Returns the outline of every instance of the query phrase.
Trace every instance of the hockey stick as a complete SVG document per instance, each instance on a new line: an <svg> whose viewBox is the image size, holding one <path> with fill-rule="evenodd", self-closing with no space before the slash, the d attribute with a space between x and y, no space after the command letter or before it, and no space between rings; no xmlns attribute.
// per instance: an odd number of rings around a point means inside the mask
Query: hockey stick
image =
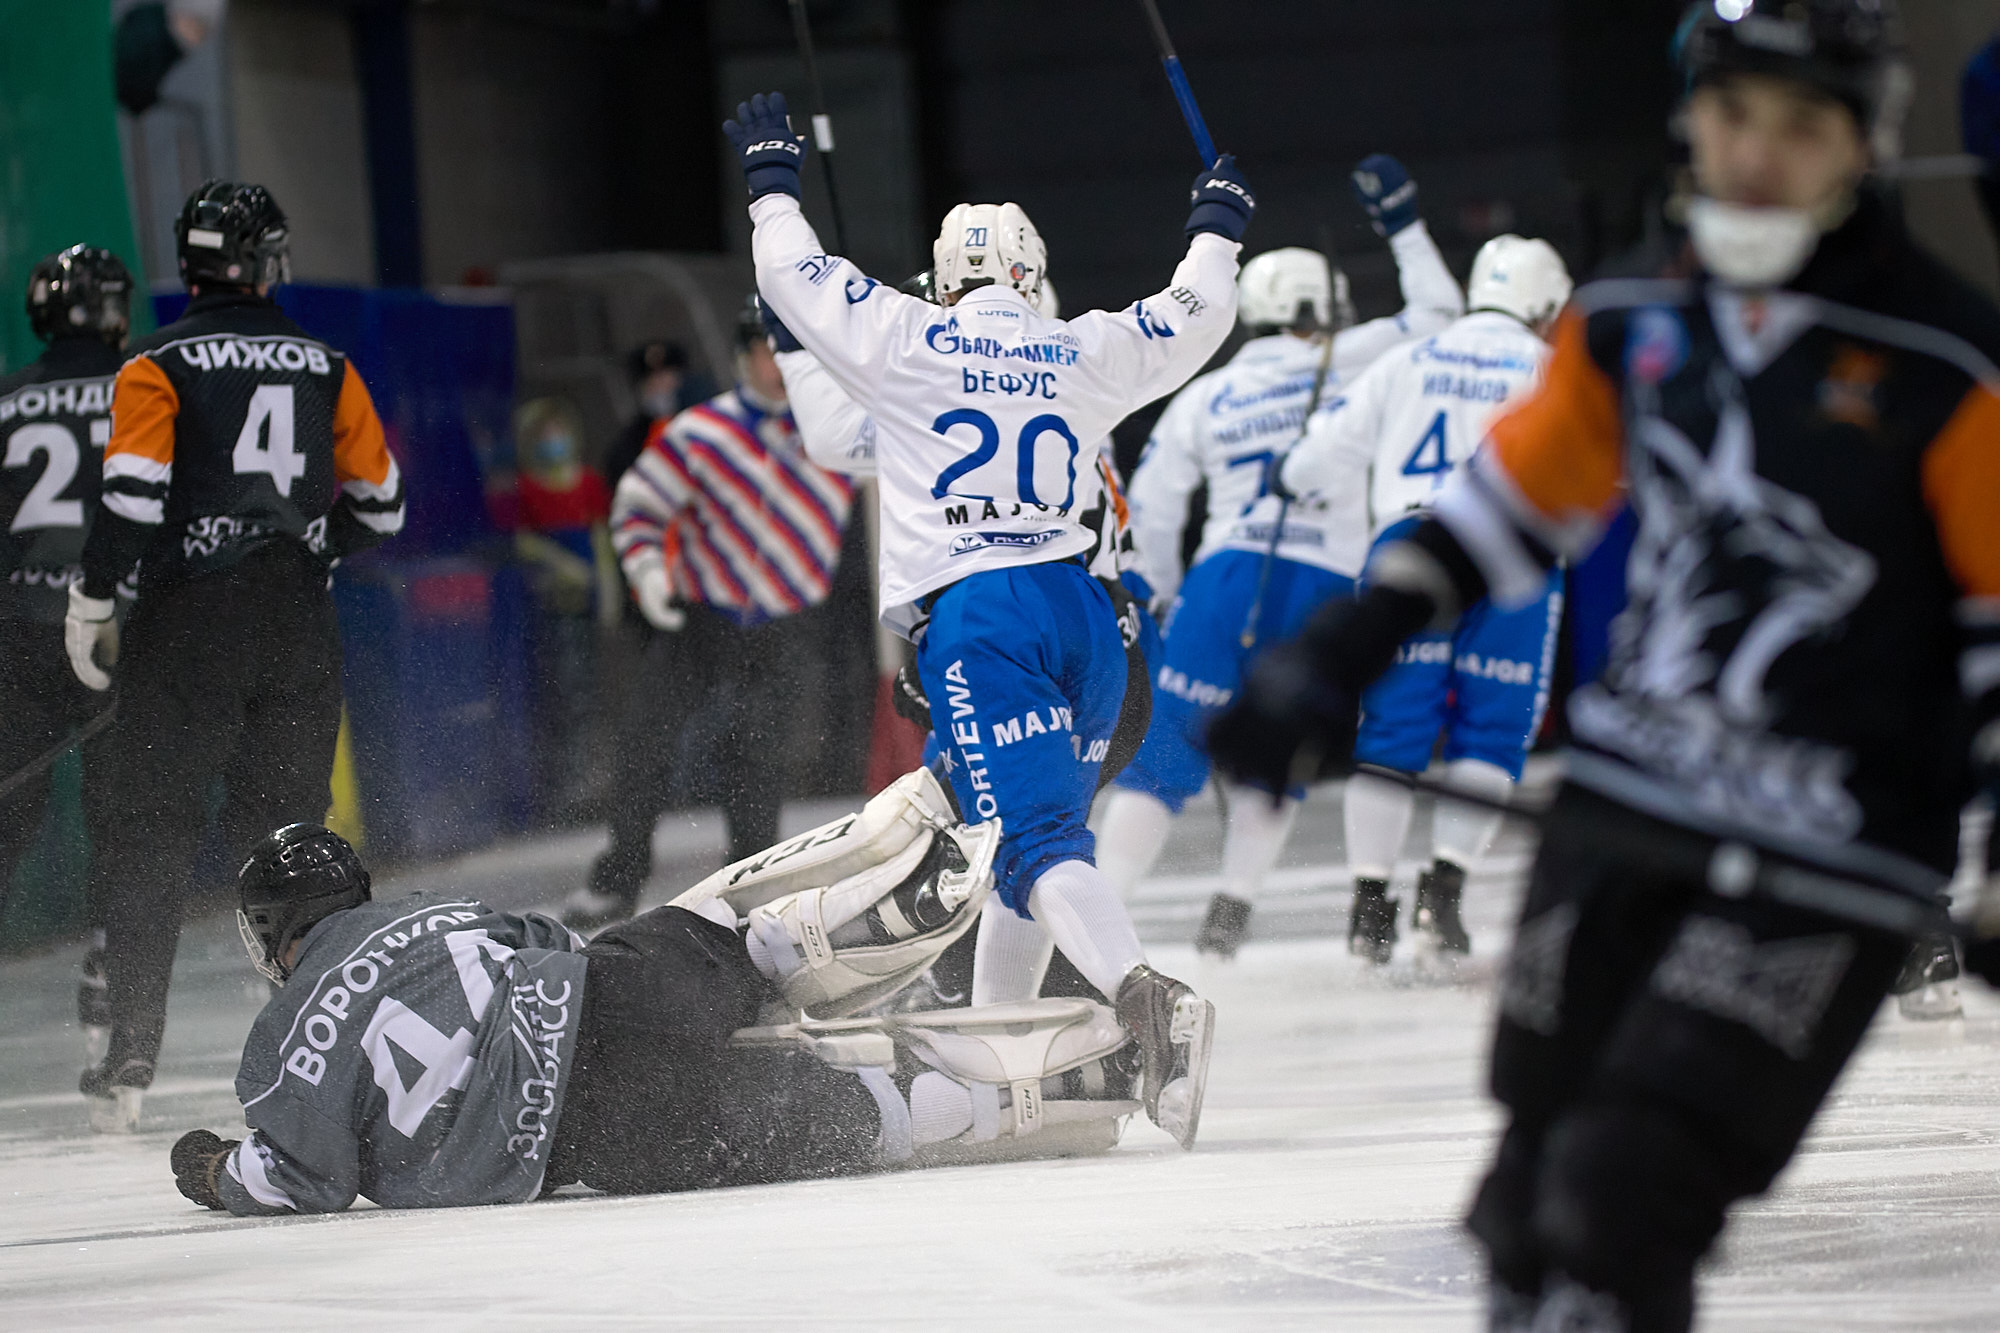
<svg viewBox="0 0 2000 1333"><path fill-rule="evenodd" d="M833 158L835 141L823 86L819 73L805 0L789 0L795 36L801 55L813 103L812 127L817 156L821 164L831 209L836 248L843 257L847 255L844 221L836 186Z"/></svg>
<svg viewBox="0 0 2000 1333"><path fill-rule="evenodd" d="M1165 73L1198 151L1204 169L1213 167L1218 159L1214 145L1157 6L1156 0L1140 0L1146 12ZM801 0L793 0L795 9Z"/></svg>
<svg viewBox="0 0 2000 1333"><path fill-rule="evenodd" d="M1714 894L1731 900L1754 896L1909 937L1946 932L1968 942L1980 938L1971 926L1955 921L1941 902L1921 899L1912 890L1772 860L1743 841L1724 839L1703 855L1691 855L1686 841L1663 836L1643 850L1656 863L1700 879ZM1351 774L1383 780L1417 793L1493 811L1546 830L1551 809L1545 804L1530 804L1367 763L1357 763Z"/></svg>
<svg viewBox="0 0 2000 1333"><path fill-rule="evenodd" d="M36 776L56 763L65 753L98 735L114 720L118 703L114 701L84 724L78 731L35 757L0 782L0 800L4 800Z"/></svg>

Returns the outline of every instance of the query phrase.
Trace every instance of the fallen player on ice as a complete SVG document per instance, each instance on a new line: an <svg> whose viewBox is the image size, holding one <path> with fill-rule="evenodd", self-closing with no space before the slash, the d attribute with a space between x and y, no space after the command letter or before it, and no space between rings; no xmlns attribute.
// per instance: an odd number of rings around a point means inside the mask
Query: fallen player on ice
<svg viewBox="0 0 2000 1333"><path fill-rule="evenodd" d="M653 1192L826 1176L892 1167L966 1163L1109 1151L1142 1101L1134 1042L1105 1004L1073 999L897 1013L897 999L978 917L990 890L998 823L964 826L928 770L915 771L848 815L728 867L661 907L585 940L545 916L499 914L476 901L428 893L377 903L357 854L338 834L303 823L270 834L239 873L245 947L277 989L250 1032L236 1084L250 1134L239 1142L192 1130L171 1151L178 1188L196 1204L241 1215L336 1212L362 1195L387 1208L524 1202L575 1182L610 1193Z"/></svg>

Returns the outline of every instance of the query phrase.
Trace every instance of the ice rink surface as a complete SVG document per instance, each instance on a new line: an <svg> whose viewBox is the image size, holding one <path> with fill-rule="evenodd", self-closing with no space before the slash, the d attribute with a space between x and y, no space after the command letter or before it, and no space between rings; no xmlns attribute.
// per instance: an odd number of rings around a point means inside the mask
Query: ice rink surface
<svg viewBox="0 0 2000 1333"><path fill-rule="evenodd" d="M1218 1004L1218 1045L1200 1142L1190 1155L1141 1120L1109 1156L642 1198L568 1197L517 1207L240 1221L196 1210L175 1192L165 1156L176 1135L195 1126L241 1132L230 1079L262 991L226 918L196 921L184 937L163 1064L138 1136L93 1137L75 1092L74 948L0 964L0 1326L11 1329L184 1328L809 1327L1455 1330L1481 1327L1475 1253L1457 1226L1499 1121L1482 1092L1492 961L1504 947L1527 848L1507 840L1467 892L1476 963L1453 982L1399 963L1376 973L1344 955L1345 890L1334 801L1308 811L1250 943L1233 963L1196 958L1186 943L1215 880L1217 812L1208 804L1190 813L1134 907L1157 963L1195 984ZM1917 1026L1886 1010L1800 1157L1770 1197L1741 1208L1706 1279L1704 1330L2000 1330L2000 1000L1970 982L1965 1020ZM552 907L579 878L602 836L580 835L510 844L380 885L377 893L448 887L508 908ZM722 837L713 815L663 822L654 903L718 864ZM788 832L834 813L819 807L788 811Z"/></svg>

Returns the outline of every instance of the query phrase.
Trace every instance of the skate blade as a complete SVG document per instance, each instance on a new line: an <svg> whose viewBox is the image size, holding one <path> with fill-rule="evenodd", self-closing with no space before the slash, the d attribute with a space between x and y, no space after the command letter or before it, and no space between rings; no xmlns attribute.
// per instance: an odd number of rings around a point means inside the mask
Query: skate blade
<svg viewBox="0 0 2000 1333"><path fill-rule="evenodd" d="M1906 1019L1916 1021L1936 1021L1963 1017L1963 1009L1957 982L1953 980L1923 986L1917 990L1896 997L1900 1015Z"/></svg>
<svg viewBox="0 0 2000 1333"><path fill-rule="evenodd" d="M137 1131L144 1091L138 1088L118 1087L111 1090L111 1096L89 1098L91 1128L98 1133L117 1134L133 1133Z"/></svg>
<svg viewBox="0 0 2000 1333"><path fill-rule="evenodd" d="M110 1034L109 1026L86 1025L83 1030L85 1045L85 1065L94 1066L102 1063L108 1053Z"/></svg>
<svg viewBox="0 0 2000 1333"><path fill-rule="evenodd" d="M1155 1124L1170 1134L1184 1151L1191 1149L1197 1135L1205 1095L1212 1044L1215 1011L1212 1004L1189 993L1176 1002L1170 1026L1170 1043L1187 1047L1188 1073L1169 1082L1160 1090L1153 1116Z"/></svg>

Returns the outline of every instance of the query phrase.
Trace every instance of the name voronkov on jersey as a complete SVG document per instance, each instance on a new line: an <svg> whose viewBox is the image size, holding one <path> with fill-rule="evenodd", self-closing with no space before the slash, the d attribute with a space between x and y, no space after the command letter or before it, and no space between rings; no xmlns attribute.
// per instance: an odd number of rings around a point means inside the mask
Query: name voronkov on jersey
<svg viewBox="0 0 2000 1333"><path fill-rule="evenodd" d="M312 342L280 337L258 338L218 336L179 343L175 346L186 363L203 371L230 369L256 369L298 371L326 374L331 371L326 349Z"/></svg>
<svg viewBox="0 0 2000 1333"><path fill-rule="evenodd" d="M26 387L0 401L0 423L18 417L28 418L49 414L89 415L106 413L110 410L111 382L105 379L34 385Z"/></svg>

